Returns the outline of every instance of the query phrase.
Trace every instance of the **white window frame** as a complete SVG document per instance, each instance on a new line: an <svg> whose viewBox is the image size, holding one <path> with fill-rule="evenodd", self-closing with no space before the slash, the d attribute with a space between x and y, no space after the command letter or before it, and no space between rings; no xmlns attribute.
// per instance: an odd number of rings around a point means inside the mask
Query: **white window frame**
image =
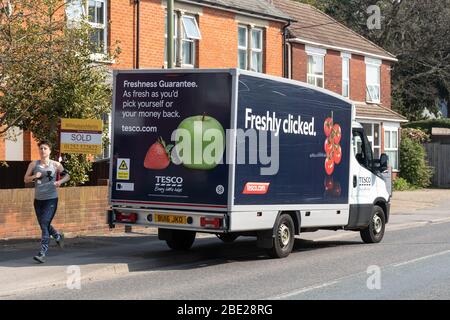
<svg viewBox="0 0 450 320"><path fill-rule="evenodd" d="M91 59L96 61L104 59L107 53L108 47L108 32L109 32L107 24L108 24L107 8L108 2L107 0L94 0L94 2L98 2L103 3L103 23L97 23L89 21L89 0L72 0L66 2L66 12L67 22L69 27L77 27L82 20L89 24L93 29L98 29L104 31L104 36L102 52L96 52L91 54ZM68 17L68 6L73 6L73 8L78 9L77 16L75 17ZM95 10L95 15L97 14L97 10Z"/></svg>
<svg viewBox="0 0 450 320"><path fill-rule="evenodd" d="M397 154L397 167L392 167L392 171L395 172L399 172L399 164L400 160L399 149L399 144L400 140L399 133L399 125L392 125L384 124L383 128L384 132L384 151L387 155L389 151L390 152L396 152ZM392 141L393 140L389 141L389 145L387 144L386 133L387 132L391 133L390 134L390 138L392 139L392 133L396 132L396 138L397 136L396 143L397 147L395 148L392 147ZM392 165L391 162L388 164Z"/></svg>
<svg viewBox="0 0 450 320"><path fill-rule="evenodd" d="M341 54L342 60L342 96L348 98L350 98L350 75L351 73L350 68L351 54L343 53ZM344 62L348 64L347 70L348 74L345 74ZM347 85L348 91L346 94L345 90L345 84Z"/></svg>
<svg viewBox="0 0 450 320"><path fill-rule="evenodd" d="M305 50L307 54L307 83L322 88L326 87L325 86L325 60L326 50L324 49L314 47L306 46ZM322 60L322 75L317 75L313 73L309 73L310 56L312 59L317 58L323 59ZM317 85L319 79L323 80L322 81L322 86ZM313 84L310 80L310 77L314 79Z"/></svg>
<svg viewBox="0 0 450 320"><path fill-rule="evenodd" d="M245 66L244 70L247 70L248 68L248 56L249 52L248 51L248 27L244 25L238 25L238 66L240 69L239 57L240 57L239 53L242 51L245 51ZM239 43L239 31L240 29L245 30L245 46L241 46Z"/></svg>
<svg viewBox="0 0 450 320"><path fill-rule="evenodd" d="M262 73L263 71L263 47L264 49L263 42L263 29L259 28L252 28L248 31L253 33L251 37L252 41L251 45L249 43L251 58L251 62L253 65L253 53L260 55L260 63L257 67L257 70L253 69L253 66L250 66L250 70L255 72L259 72ZM255 30L259 35L261 48L259 48L253 47L253 39L254 34Z"/></svg>
<svg viewBox="0 0 450 320"><path fill-rule="evenodd" d="M251 25L247 25L239 24L238 27L238 60L237 64L240 69L239 59L240 55L239 54L240 52L245 51L245 70L249 70L251 71L263 73L264 71L264 29L261 27L256 27ZM259 35L261 47L259 48L253 47L253 34L255 30ZM245 46L241 46L239 43L239 29L245 30ZM253 53L260 55L260 62L256 70L253 67Z"/></svg>
<svg viewBox="0 0 450 320"><path fill-rule="evenodd" d="M366 66L366 101L372 103L380 103L381 99L381 67L382 61L377 59L367 58L366 56L365 60ZM376 68L378 73L378 83L373 81L372 79L369 79L369 74L368 69L371 68ZM378 99L374 98L371 93L370 87L375 88L377 88L378 95Z"/></svg>
<svg viewBox="0 0 450 320"><path fill-rule="evenodd" d="M181 15L183 27L187 36L187 39L192 40L201 40L201 33L196 19L195 16L187 14L183 14ZM185 31L187 30L186 25L186 20L194 21L193 22L194 26L196 29L199 35L189 34Z"/></svg>
<svg viewBox="0 0 450 320"><path fill-rule="evenodd" d="M181 57L183 60L183 43L188 42L192 43L192 50L191 54L192 58L192 63L184 63L182 60L181 68L195 68L196 54L196 44L195 40L201 39L201 34L199 29L199 37L191 37L190 39L184 31L184 23L183 18L185 17L189 19L193 19L198 29L198 25L196 19L194 15L186 14L185 15L182 11L179 15L176 11L174 14L174 53L173 57L174 59L173 63L175 66L177 59L177 50L181 50ZM167 11L165 17L165 35L164 62L164 66L167 67ZM178 48L178 35L183 33L183 38L181 40L181 46L182 47ZM178 19L181 19L182 30L179 30L179 26Z"/></svg>
<svg viewBox="0 0 450 320"><path fill-rule="evenodd" d="M107 27L107 1L105 0L94 0L94 2L98 2L103 3L103 23L99 23L91 22L89 20L89 1L91 0L86 0L86 10L87 16L86 14L88 24L94 29L99 30L104 30L104 36L102 52L97 52L93 54L93 56L99 58L103 58L107 52L107 40L108 36ZM97 12L96 8L95 11L95 17L97 13Z"/></svg>

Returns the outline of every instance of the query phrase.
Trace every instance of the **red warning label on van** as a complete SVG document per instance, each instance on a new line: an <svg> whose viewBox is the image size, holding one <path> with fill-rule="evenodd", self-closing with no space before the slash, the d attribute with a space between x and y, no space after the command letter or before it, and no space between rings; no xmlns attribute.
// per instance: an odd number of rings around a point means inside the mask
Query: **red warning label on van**
<svg viewBox="0 0 450 320"><path fill-rule="evenodd" d="M242 193L245 194L266 194L268 191L270 183L259 183L249 182L245 184L244 189Z"/></svg>

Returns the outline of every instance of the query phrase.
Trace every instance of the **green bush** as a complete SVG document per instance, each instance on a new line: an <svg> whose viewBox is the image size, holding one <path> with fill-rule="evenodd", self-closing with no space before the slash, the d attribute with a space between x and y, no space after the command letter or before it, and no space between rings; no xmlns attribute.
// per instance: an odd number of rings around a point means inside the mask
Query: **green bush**
<svg viewBox="0 0 450 320"><path fill-rule="evenodd" d="M416 188L410 185L405 179L400 177L400 178L395 179L393 183L393 190L396 191L404 191L416 189Z"/></svg>
<svg viewBox="0 0 450 320"><path fill-rule="evenodd" d="M433 171L428 165L425 158L426 154L424 147L418 142L415 141L403 134L400 146L400 176L407 181L410 185L421 188L428 187L431 183L430 179L431 179Z"/></svg>

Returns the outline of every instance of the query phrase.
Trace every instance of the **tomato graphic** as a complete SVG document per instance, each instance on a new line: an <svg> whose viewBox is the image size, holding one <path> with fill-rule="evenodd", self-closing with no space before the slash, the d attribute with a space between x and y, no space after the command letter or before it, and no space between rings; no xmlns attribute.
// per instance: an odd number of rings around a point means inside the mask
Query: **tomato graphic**
<svg viewBox="0 0 450 320"><path fill-rule="evenodd" d="M324 131L326 136L329 137L331 133L333 125L333 121L331 117L329 117L325 119L324 124Z"/></svg>
<svg viewBox="0 0 450 320"><path fill-rule="evenodd" d="M339 182L337 182L334 186L332 190L332 195L336 197L339 197L340 196L342 191L341 186Z"/></svg>
<svg viewBox="0 0 450 320"><path fill-rule="evenodd" d="M330 191L334 189L334 182L332 177L331 176L327 176L324 181L324 182L325 191Z"/></svg>
<svg viewBox="0 0 450 320"><path fill-rule="evenodd" d="M327 157L325 161L325 170L328 176L329 174L329 176L333 173L334 169L334 160L332 158L328 157Z"/></svg>
<svg viewBox="0 0 450 320"><path fill-rule="evenodd" d="M336 144L339 144L341 139L341 128L339 124L334 124L332 131L333 142Z"/></svg>
<svg viewBox="0 0 450 320"><path fill-rule="evenodd" d="M333 144L330 138L327 138L324 143L324 151L326 152L327 156L332 152L333 148Z"/></svg>
<svg viewBox="0 0 450 320"><path fill-rule="evenodd" d="M333 149L333 159L335 164L338 165L341 161L342 157L342 153L341 146L339 145L335 145Z"/></svg>

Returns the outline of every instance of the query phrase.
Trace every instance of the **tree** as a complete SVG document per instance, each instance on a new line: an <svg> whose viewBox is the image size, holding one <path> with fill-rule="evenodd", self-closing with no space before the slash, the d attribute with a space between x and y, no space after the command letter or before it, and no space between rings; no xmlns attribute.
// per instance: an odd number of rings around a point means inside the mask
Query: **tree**
<svg viewBox="0 0 450 320"><path fill-rule="evenodd" d="M397 56L399 62L393 65L392 80L393 108L399 111L411 120L421 119L423 110L427 109L432 112L437 112L437 102L438 98L450 99L450 44L448 40L450 36L450 0L433 1L429 0L314 0L316 6L358 33ZM370 30L367 26L367 21L370 15L366 10L372 5L378 5L381 11L381 29L374 29ZM300 2L312 2L306 0Z"/></svg>
<svg viewBox="0 0 450 320"><path fill-rule="evenodd" d="M108 82L108 74L105 64L92 62L93 44L90 37L91 29L88 24L81 21L75 25L69 24L65 17L65 2L60 0L0 0L0 135L5 134L14 126L26 130L31 130L37 139L49 139L56 147L58 118L100 118L111 110L111 86ZM73 178L72 182L79 183L85 182L92 164L82 155L66 155L65 162ZM114 57L105 56L106 60ZM114 54L119 54L117 49Z"/></svg>

